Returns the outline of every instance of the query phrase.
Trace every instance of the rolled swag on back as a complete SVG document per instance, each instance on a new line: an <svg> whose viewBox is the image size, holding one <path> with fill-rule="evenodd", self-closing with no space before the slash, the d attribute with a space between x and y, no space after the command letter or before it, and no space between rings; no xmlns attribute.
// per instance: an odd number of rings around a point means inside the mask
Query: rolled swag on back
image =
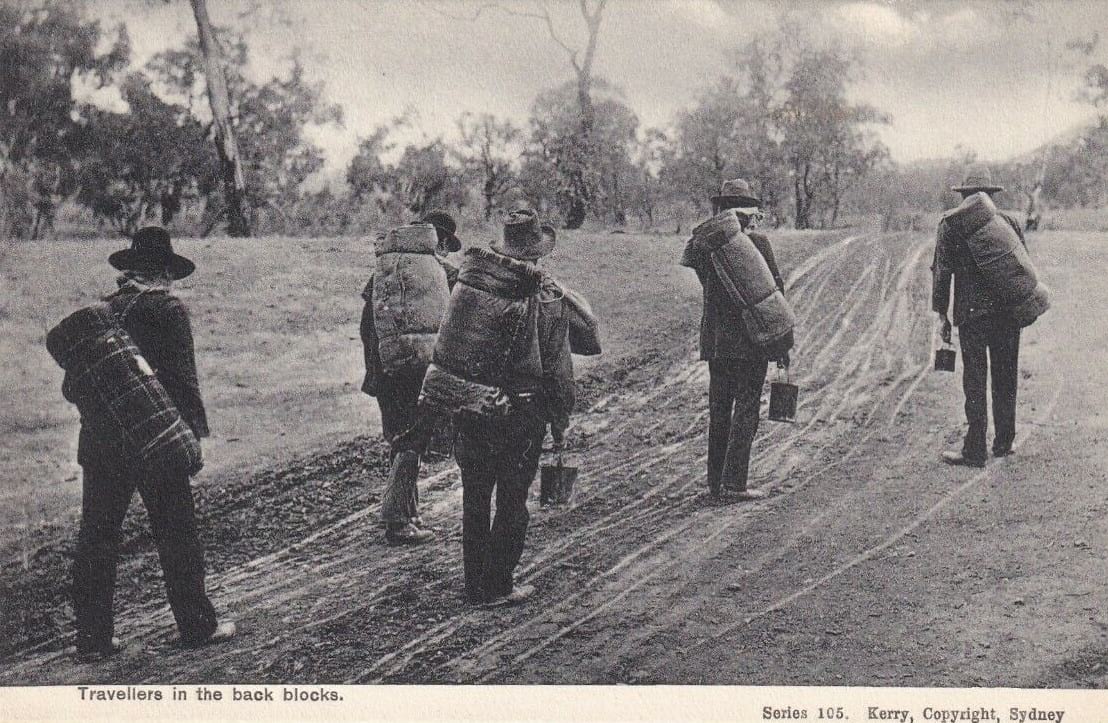
<svg viewBox="0 0 1108 723"><path fill-rule="evenodd" d="M70 314L49 332L46 339L48 351L67 373L63 385L63 396L78 407L82 420L119 445L137 465L145 468L166 469L192 476L203 467L200 443L190 426L186 423L151 367L117 317L114 307L128 299L118 297L112 301L100 302ZM126 318L125 308L119 317Z"/></svg>
<svg viewBox="0 0 1108 723"><path fill-rule="evenodd" d="M449 302L449 292L446 273L435 254L439 242L435 227L428 223L416 223L393 229L375 245L377 268L372 293L373 310L381 363L385 373L394 373L406 368L424 368L431 357L439 326Z"/></svg>
<svg viewBox="0 0 1108 723"><path fill-rule="evenodd" d="M517 391L530 391L530 379L545 377L536 328L541 303L563 302L567 315L571 352L583 355L600 354L598 322L584 296L546 275L534 265L487 248L474 247L467 250L423 385L420 404L447 414L470 413L485 416L502 416L510 412L510 395Z"/></svg>
<svg viewBox="0 0 1108 723"><path fill-rule="evenodd" d="M730 209L717 214L694 229L690 245L710 261L711 270L732 302L740 311L743 327L751 342L769 358L774 358L789 351L793 347L794 312L779 289L764 257L745 233L734 210Z"/></svg>

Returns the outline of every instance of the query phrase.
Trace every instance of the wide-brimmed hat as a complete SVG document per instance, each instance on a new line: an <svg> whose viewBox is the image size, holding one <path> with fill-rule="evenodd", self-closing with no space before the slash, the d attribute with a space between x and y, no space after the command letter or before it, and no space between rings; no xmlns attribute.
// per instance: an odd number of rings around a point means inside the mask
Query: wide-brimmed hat
<svg viewBox="0 0 1108 723"><path fill-rule="evenodd" d="M987 166L979 165L970 167L965 173L963 181L961 185L951 187L951 190L960 193L973 193L980 192L993 193L1003 191L1004 188L993 183L990 169Z"/></svg>
<svg viewBox="0 0 1108 723"><path fill-rule="evenodd" d="M508 212L504 221L502 241L491 243L493 249L505 255L524 260L535 260L550 253L554 248L556 241L556 231L552 226L541 223L536 212L531 209L518 209Z"/></svg>
<svg viewBox="0 0 1108 723"><path fill-rule="evenodd" d="M115 252L109 256L109 263L118 270L165 271L172 279L183 279L195 271L195 264L187 258L173 252L169 233L161 227L149 226L141 229L133 235L131 248Z"/></svg>
<svg viewBox="0 0 1108 723"><path fill-rule="evenodd" d="M439 242L446 251L453 252L461 250L462 246L460 239L456 236L457 224L454 218L448 212L437 210L425 214L419 221L423 223L429 223L435 226L439 236Z"/></svg>
<svg viewBox="0 0 1108 723"><path fill-rule="evenodd" d="M722 182L719 194L710 198L712 204L718 204L726 202L732 205L737 204L748 207L761 207L761 200L754 195L748 182L740 177Z"/></svg>

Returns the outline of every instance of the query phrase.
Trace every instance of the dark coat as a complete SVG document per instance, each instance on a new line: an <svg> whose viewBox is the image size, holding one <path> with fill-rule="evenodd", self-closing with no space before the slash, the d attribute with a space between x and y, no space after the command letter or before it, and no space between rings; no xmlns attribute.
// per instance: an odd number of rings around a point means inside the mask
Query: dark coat
<svg viewBox="0 0 1108 723"><path fill-rule="evenodd" d="M187 309L179 299L164 289L153 289L140 293L134 286L126 285L117 292L106 298L157 377L183 418L199 439L210 435L197 375L193 338ZM89 420L82 420L78 449L78 463L82 465L119 457L121 452L109 436L99 432Z"/></svg>
<svg viewBox="0 0 1108 723"><path fill-rule="evenodd" d="M365 367L366 371L361 389L367 395L376 396L382 376L386 373L380 356L380 343L374 319L374 303L373 299L374 275L371 275L361 294L364 304L359 329L363 347ZM446 273L448 288L452 289L458 277L458 268L445 259L435 256Z"/></svg>
<svg viewBox="0 0 1108 723"><path fill-rule="evenodd" d="M746 332L740 309L732 300L713 271L711 263L705 254L691 242L686 247L680 263L695 270L703 288L703 311L700 328L700 359L707 361L718 359L752 359L764 356L764 352L755 345ZM778 288L784 293L784 284L770 242L765 235L755 232L747 234L765 260Z"/></svg>
<svg viewBox="0 0 1108 723"><path fill-rule="evenodd" d="M954 280L954 294L952 324L958 326L982 317L1002 313L997 302L977 268L968 250L953 234L944 233L943 222L940 222L932 267L933 276L932 305L934 311L946 315L949 309L951 284ZM1009 214L1000 211L1001 216L1010 224L1026 248L1026 240L1020 224Z"/></svg>

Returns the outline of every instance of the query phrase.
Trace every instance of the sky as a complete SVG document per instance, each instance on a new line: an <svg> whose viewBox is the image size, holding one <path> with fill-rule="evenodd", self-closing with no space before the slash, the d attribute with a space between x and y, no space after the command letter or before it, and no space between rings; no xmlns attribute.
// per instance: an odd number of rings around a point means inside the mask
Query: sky
<svg viewBox="0 0 1108 723"><path fill-rule="evenodd" d="M595 72L616 84L644 127L664 127L734 63L734 49L746 39L773 31L782 12L790 13L814 40L838 39L862 52L864 73L851 89L852 98L891 114L892 123L879 131L895 160L903 162L952 156L958 145L986 160L1005 160L1027 152L1089 119L1094 110L1074 97L1088 59L1066 50L1067 41L1089 38L1095 29L1108 28L1108 0L993 0L950 2L943 0L882 0L787 2L704 0L610 0L601 29ZM524 123L536 93L569 80L573 76L567 55L550 37L542 20L518 14L534 11L540 0L295 0L268 3L258 0L207 0L214 23L242 30L252 50L249 74L259 80L286 71L291 53L298 53L311 79L325 82L325 98L344 107L344 126L311 129L311 138L325 150L329 172L338 174L356 151L359 138L406 111L414 111L419 135L453 137L456 118L464 111L489 112ZM136 65L161 49L183 45L196 31L188 0L92 0L89 12L107 24L126 23ZM557 32L568 45L583 47L584 28L574 0L545 0Z"/></svg>

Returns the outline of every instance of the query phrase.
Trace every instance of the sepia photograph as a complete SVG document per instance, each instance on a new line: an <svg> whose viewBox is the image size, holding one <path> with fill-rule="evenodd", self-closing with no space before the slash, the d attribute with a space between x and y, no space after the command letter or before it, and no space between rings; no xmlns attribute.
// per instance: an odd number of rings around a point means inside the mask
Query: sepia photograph
<svg viewBox="0 0 1108 723"><path fill-rule="evenodd" d="M944 690L999 689L1098 695L1108 688L1108 43L1108 2L1095 0L0 0L0 697L56 685L58 701L254 701L326 706L388 686L635 686L671 697L721 686L887 690L845 705L777 697L720 720L1108 721L1108 714L1020 702L944 707ZM931 689L930 702L885 706L894 689Z"/></svg>

